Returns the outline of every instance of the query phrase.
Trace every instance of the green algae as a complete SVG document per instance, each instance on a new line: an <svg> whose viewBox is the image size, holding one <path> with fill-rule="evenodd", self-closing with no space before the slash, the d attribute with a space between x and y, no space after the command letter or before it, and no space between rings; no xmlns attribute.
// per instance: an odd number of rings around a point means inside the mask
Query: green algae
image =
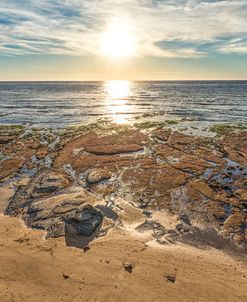
<svg viewBox="0 0 247 302"><path fill-rule="evenodd" d="M234 124L216 124L209 127L209 130L212 132L216 133L217 136L223 136L227 135L232 134L239 131L243 131L247 130L247 123L238 123Z"/></svg>
<svg viewBox="0 0 247 302"><path fill-rule="evenodd" d="M178 121L174 120L167 120L163 122L158 122L150 121L139 123L135 123L134 125L137 129L141 130L153 128L164 128L171 125L175 125L178 124Z"/></svg>

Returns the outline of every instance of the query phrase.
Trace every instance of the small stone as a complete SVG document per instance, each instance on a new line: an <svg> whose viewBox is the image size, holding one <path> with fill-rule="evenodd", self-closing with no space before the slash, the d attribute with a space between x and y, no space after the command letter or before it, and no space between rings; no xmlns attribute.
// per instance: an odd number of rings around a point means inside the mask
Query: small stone
<svg viewBox="0 0 247 302"><path fill-rule="evenodd" d="M165 277L167 280L167 282L175 283L176 281L176 276L172 275L165 275Z"/></svg>
<svg viewBox="0 0 247 302"><path fill-rule="evenodd" d="M64 274L62 274L64 279L66 280L70 278L69 276L63 273Z"/></svg>
<svg viewBox="0 0 247 302"><path fill-rule="evenodd" d="M125 271L129 273L132 273L133 269L133 267L131 263L129 262L125 262L123 265Z"/></svg>
<svg viewBox="0 0 247 302"><path fill-rule="evenodd" d="M184 227L182 223L176 225L176 229L179 231L182 231Z"/></svg>
<svg viewBox="0 0 247 302"><path fill-rule="evenodd" d="M189 218L187 214L183 214L178 217L182 220L182 221L188 225L191 225L191 223Z"/></svg>
<svg viewBox="0 0 247 302"><path fill-rule="evenodd" d="M147 218L151 218L152 216L152 212L144 210L143 213Z"/></svg>

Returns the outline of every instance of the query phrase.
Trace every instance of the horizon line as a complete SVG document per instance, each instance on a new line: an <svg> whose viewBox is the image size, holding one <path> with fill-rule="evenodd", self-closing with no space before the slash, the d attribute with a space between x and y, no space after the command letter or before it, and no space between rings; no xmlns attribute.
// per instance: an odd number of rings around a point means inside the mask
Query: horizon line
<svg viewBox="0 0 247 302"><path fill-rule="evenodd" d="M173 79L169 80L165 79L153 80L154 79L148 80L137 80L119 79L111 79L107 80L0 80L0 83L22 83L26 82L33 83L41 82L45 83L72 82L100 82L119 81L138 82L198 82L202 81L207 82L216 81L220 82L235 81L243 81L241 82L247 81L247 79Z"/></svg>

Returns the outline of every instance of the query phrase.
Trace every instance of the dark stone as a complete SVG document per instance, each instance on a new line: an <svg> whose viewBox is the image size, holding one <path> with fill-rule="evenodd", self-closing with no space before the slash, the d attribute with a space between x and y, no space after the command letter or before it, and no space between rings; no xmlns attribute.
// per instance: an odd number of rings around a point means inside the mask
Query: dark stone
<svg viewBox="0 0 247 302"><path fill-rule="evenodd" d="M96 210L93 206L87 205L79 212L74 217L67 220L65 220L66 224L73 226L73 228L77 231L79 235L87 236L87 237L91 235L101 224L103 220L103 215L100 211Z"/></svg>
<svg viewBox="0 0 247 302"><path fill-rule="evenodd" d="M68 275L64 274L63 273L63 278L66 280L70 278Z"/></svg>
<svg viewBox="0 0 247 302"><path fill-rule="evenodd" d="M154 228L154 236L155 238L159 238L166 234L166 229L162 226L158 226L160 227Z"/></svg>
<svg viewBox="0 0 247 302"><path fill-rule="evenodd" d="M179 231L182 231L184 227L182 223L176 225L176 229Z"/></svg>
<svg viewBox="0 0 247 302"><path fill-rule="evenodd" d="M58 191L58 187L56 186L41 186L37 188L36 187L35 192L40 193L52 193L56 191L57 189Z"/></svg>
<svg viewBox="0 0 247 302"><path fill-rule="evenodd" d="M103 214L106 217L115 221L118 219L118 214L110 208L106 206L102 205L97 205L96 208L100 210Z"/></svg>
<svg viewBox="0 0 247 302"><path fill-rule="evenodd" d="M182 221L188 225L191 225L191 223L189 218L187 214L183 214L178 217L182 220Z"/></svg>
<svg viewBox="0 0 247 302"><path fill-rule="evenodd" d="M84 251L88 250L89 244L97 236L103 220L103 214L90 205L86 205L83 209L77 211L73 217L68 218L64 218L65 224L65 237L66 245L84 249Z"/></svg>
<svg viewBox="0 0 247 302"><path fill-rule="evenodd" d="M140 225L136 227L136 230L140 232L144 232L146 231L153 230L154 228L153 222L151 221L146 221Z"/></svg>
<svg viewBox="0 0 247 302"><path fill-rule="evenodd" d="M147 218L151 218L152 216L152 212L145 210L144 209L143 213Z"/></svg>
<svg viewBox="0 0 247 302"><path fill-rule="evenodd" d="M167 280L167 282L175 283L176 281L176 276L169 275L165 275L165 277Z"/></svg>
<svg viewBox="0 0 247 302"><path fill-rule="evenodd" d="M151 230L153 231L153 235L155 238L159 238L163 236L167 232L165 228L161 224L154 221L150 221L146 220L146 221L137 227L136 230L140 232L143 232Z"/></svg>
<svg viewBox="0 0 247 302"><path fill-rule="evenodd" d="M123 265L125 271L129 273L132 273L133 269L133 267L131 263L127 262L126 261Z"/></svg>

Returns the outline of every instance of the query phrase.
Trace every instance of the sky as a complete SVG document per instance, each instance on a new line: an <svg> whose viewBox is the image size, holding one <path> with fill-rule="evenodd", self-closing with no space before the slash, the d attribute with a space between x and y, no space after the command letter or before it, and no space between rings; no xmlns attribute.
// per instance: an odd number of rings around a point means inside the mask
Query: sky
<svg viewBox="0 0 247 302"><path fill-rule="evenodd" d="M105 0L0 0L0 81L51 80L112 80L116 79L139 80L182 80L247 79L247 0Z"/></svg>

